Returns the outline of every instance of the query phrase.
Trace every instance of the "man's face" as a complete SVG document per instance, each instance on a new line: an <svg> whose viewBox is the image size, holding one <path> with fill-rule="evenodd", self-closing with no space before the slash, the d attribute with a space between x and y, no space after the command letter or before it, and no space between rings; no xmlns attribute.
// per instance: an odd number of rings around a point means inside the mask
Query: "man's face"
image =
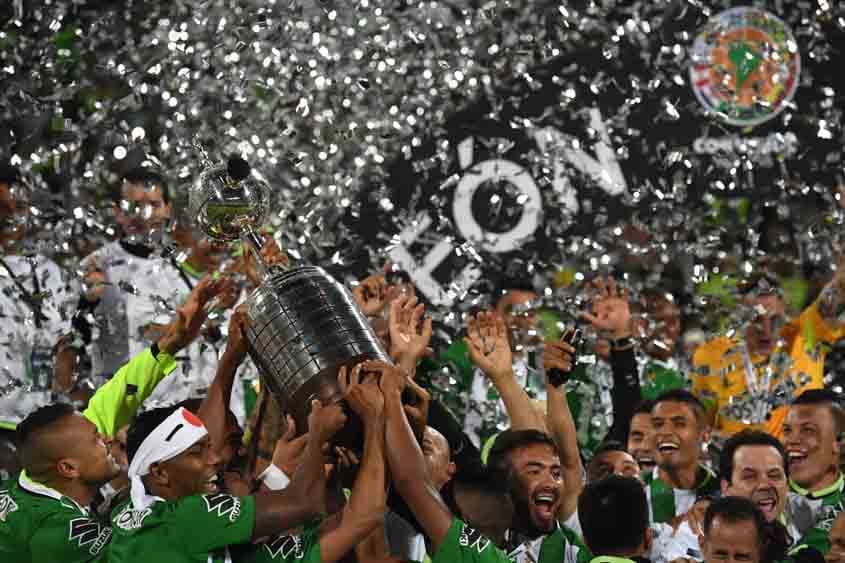
<svg viewBox="0 0 845 563"><path fill-rule="evenodd" d="M845 563L845 512L841 512L836 518L829 533L830 550L825 558L828 563Z"/></svg>
<svg viewBox="0 0 845 563"><path fill-rule="evenodd" d="M550 533L554 528L561 501L563 482L559 457L550 446L543 444L535 444L515 450L509 454L514 473L514 487L512 491L516 514L516 522L523 526L529 526L525 531L536 535Z"/></svg>
<svg viewBox="0 0 845 563"><path fill-rule="evenodd" d="M150 183L127 183L123 187L123 197L116 210L116 220L123 230L124 234L129 237L143 237L156 230L162 231L170 218L171 206L165 202L162 189L158 184Z"/></svg>
<svg viewBox="0 0 845 563"><path fill-rule="evenodd" d="M222 468L221 457L215 453L210 443L209 437L207 435L179 455L169 460L159 464L162 471L166 472L168 485L176 498L180 498L197 494L208 493L213 494L219 492L222 484L219 478L219 474Z"/></svg>
<svg viewBox="0 0 845 563"><path fill-rule="evenodd" d="M775 350L785 319L785 304L779 296L772 294L750 298L747 302L752 307L765 309L765 311L749 324L746 334L746 340L751 355L768 357Z"/></svg>
<svg viewBox="0 0 845 563"><path fill-rule="evenodd" d="M120 473L120 467L116 459L112 456L109 446L99 433L95 425L79 413L75 413L62 422L63 426L63 433L68 444L67 453L64 459L72 460L78 471L81 480L86 483L99 486L115 478Z"/></svg>
<svg viewBox="0 0 845 563"><path fill-rule="evenodd" d="M716 517L708 534L703 538L702 547L705 563L760 563L762 555L755 523L747 520L733 523L726 522L721 517Z"/></svg>
<svg viewBox="0 0 845 563"><path fill-rule="evenodd" d="M663 469L686 467L697 464L699 460L699 445L706 441L704 433L699 430L693 407L685 403L672 401L664 401L655 405L652 411L652 424L654 429L657 463Z"/></svg>
<svg viewBox="0 0 845 563"><path fill-rule="evenodd" d="M773 522L782 514L789 491L787 478L784 469L784 461L777 449L772 446L762 445L749 445L739 447L734 454L734 465L730 483L722 481L722 495L738 496L750 499L760 508L768 522Z"/></svg>
<svg viewBox="0 0 845 563"><path fill-rule="evenodd" d="M654 437L654 433L651 415L647 413L639 413L632 416L628 440L627 449L635 459L643 471L650 471L656 466L656 455Z"/></svg>
<svg viewBox="0 0 845 563"><path fill-rule="evenodd" d="M812 490L838 467L838 457L839 451L833 415L829 405L790 405L783 429L783 439L789 459L790 476L801 486Z"/></svg>
<svg viewBox="0 0 845 563"><path fill-rule="evenodd" d="M671 357L678 343L681 333L681 318L680 309L668 298L659 297L654 299L649 305L649 329L647 350L651 356L663 359Z"/></svg>
<svg viewBox="0 0 845 563"><path fill-rule="evenodd" d="M640 480L640 468L636 461L629 453L622 451L607 451L599 454L589 463L587 478L588 482L598 481L614 475L625 477L632 477Z"/></svg>
<svg viewBox="0 0 845 563"><path fill-rule="evenodd" d="M531 301L537 298L536 294L532 292L521 290L511 290L503 297L499 301L496 306L497 311L504 319L507 325L520 339L525 338L527 344L532 344L542 340L542 335L536 335L533 337L529 337L529 332L537 327L537 320L536 313L532 310L525 309Z"/></svg>
<svg viewBox="0 0 845 563"><path fill-rule="evenodd" d="M422 449L426 462L429 477L437 490L439 490L447 483L451 480L455 472L455 465L450 459L450 450L448 442L444 436L436 430L429 426L424 431L422 443Z"/></svg>

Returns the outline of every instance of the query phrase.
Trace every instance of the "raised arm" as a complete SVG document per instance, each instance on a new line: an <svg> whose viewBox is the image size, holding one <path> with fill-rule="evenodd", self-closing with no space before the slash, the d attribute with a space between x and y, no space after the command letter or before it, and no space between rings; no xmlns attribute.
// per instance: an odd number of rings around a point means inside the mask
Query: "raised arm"
<svg viewBox="0 0 845 563"><path fill-rule="evenodd" d="M514 430L534 429L545 431L545 423L542 416L534 408L527 394L519 384L513 372L513 359L504 319L496 313L488 312L469 319L468 328L468 335L465 340L469 350L471 360L492 382L502 398Z"/></svg>
<svg viewBox="0 0 845 563"><path fill-rule="evenodd" d="M314 399L308 421L309 425L308 439L302 459L288 487L280 491L264 492L255 495L256 513L253 540L277 534L296 527L323 513L325 509L326 479L323 464L323 447L347 420L339 404L324 406L318 401Z"/></svg>
<svg viewBox="0 0 845 563"><path fill-rule="evenodd" d="M431 539L435 553L444 541L452 523L453 516L428 478L424 456L414 436L400 398L405 385L405 376L397 368L383 370L380 385L385 399L386 427L386 453L392 480L399 493L408 505L427 536Z"/></svg>
<svg viewBox="0 0 845 563"><path fill-rule="evenodd" d="M566 342L554 341L546 341L544 348L544 370L546 374L547 406L547 422L550 433L558 447L564 481L564 497L558 517L563 522L577 510L577 501L583 486L583 468L578 446L576 428L568 404L564 385L556 386L550 383L548 376L549 369L557 368L567 373L573 369L575 349Z"/></svg>
<svg viewBox="0 0 845 563"><path fill-rule="evenodd" d="M409 376L414 377L418 361L430 352L428 347L432 334L432 322L430 317L423 318L425 308L423 304L418 304L415 295L402 295L391 301L389 309L389 330L391 347L390 352L391 357Z"/></svg>
<svg viewBox="0 0 845 563"><path fill-rule="evenodd" d="M244 332L247 315L244 306L240 306L234 313L229 321L227 346L218 363L217 372L206 397L203 401L197 414L207 428L213 446L219 453L223 448L225 439L227 414L236 372L246 356L247 350L246 338Z"/></svg>
<svg viewBox="0 0 845 563"><path fill-rule="evenodd" d="M175 355L193 341L198 335L207 316L206 305L222 288L222 284L206 277L196 286L183 306L177 310L177 317L168 325L165 335L156 342L153 347L138 354L118 371L109 382L99 388L92 398L83 414L96 425L103 436L112 437L118 429L130 422L143 402L153 391L158 383L176 368Z"/></svg>
<svg viewBox="0 0 845 563"><path fill-rule="evenodd" d="M594 291L592 299L592 312L582 313L581 318L588 321L604 337L609 339L611 343L610 363L612 369L614 385L611 394L614 421L608 437L626 444L632 416L641 400L641 392L636 354L632 341L630 301L630 296L627 288L621 291L613 277L606 279L599 278L593 283Z"/></svg>
<svg viewBox="0 0 845 563"><path fill-rule="evenodd" d="M369 535L383 521L386 510L386 483L384 398L378 384L381 372L392 367L381 362L365 362L354 367L348 377L345 369L340 369L339 378L348 405L362 420L364 428L364 446L362 462L357 474L349 500L343 510L338 524L328 527L319 539L321 563L333 563L341 558Z"/></svg>

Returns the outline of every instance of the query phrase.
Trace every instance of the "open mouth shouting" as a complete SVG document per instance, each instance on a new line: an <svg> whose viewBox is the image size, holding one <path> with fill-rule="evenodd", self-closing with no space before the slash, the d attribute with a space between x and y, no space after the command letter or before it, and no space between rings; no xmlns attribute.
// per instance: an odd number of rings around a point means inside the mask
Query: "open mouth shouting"
<svg viewBox="0 0 845 563"><path fill-rule="evenodd" d="M767 521L774 521L778 516L777 512L778 496L774 490L766 490L753 494L751 499L762 511Z"/></svg>
<svg viewBox="0 0 845 563"><path fill-rule="evenodd" d="M546 528L553 525L557 515L560 496L558 491L547 489L536 492L531 498L531 508L537 522L541 527Z"/></svg>
<svg viewBox="0 0 845 563"><path fill-rule="evenodd" d="M788 461L790 470L797 470L801 468L806 464L808 457L806 451L794 449L788 451Z"/></svg>
<svg viewBox="0 0 845 563"><path fill-rule="evenodd" d="M641 455L643 456L637 456L636 459L641 469L645 471L649 471L653 469L656 465L656 461L653 456Z"/></svg>
<svg viewBox="0 0 845 563"><path fill-rule="evenodd" d="M664 456L671 455L675 453L680 450L680 446L676 443L671 441L662 441L657 444L657 450L660 454Z"/></svg>

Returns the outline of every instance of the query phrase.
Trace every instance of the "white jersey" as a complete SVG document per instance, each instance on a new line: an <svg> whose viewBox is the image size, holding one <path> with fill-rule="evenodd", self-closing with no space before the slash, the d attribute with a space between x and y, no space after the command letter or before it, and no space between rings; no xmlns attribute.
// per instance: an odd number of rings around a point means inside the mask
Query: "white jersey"
<svg viewBox="0 0 845 563"><path fill-rule="evenodd" d="M109 377L132 357L151 345L161 335L150 331L151 325L166 325L175 318L176 309L184 303L190 292L189 286L177 267L167 260L157 256L142 258L128 251L117 241L106 245L85 259L86 264L93 262L104 272L108 286L94 312L96 323L92 337L91 353L93 375ZM197 390L208 386L215 375L218 354L215 348L200 338L178 355L178 369L161 382L146 401L147 408L171 404L195 395Z"/></svg>
<svg viewBox="0 0 845 563"><path fill-rule="evenodd" d="M77 290L58 265L46 257L3 256L0 265L0 422L18 423L31 411L51 402L50 392L53 369L53 350L60 337L70 331L70 322L78 296ZM36 311L40 314L36 320Z"/></svg>

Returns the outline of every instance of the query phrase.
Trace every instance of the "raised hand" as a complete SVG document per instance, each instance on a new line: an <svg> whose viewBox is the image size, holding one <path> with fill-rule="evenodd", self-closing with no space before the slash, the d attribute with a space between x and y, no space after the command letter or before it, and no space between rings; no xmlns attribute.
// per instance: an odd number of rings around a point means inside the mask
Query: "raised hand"
<svg viewBox="0 0 845 563"><path fill-rule="evenodd" d="M353 296L362 312L368 317L375 317L381 315L386 305L396 294L397 288L387 283L386 276L386 272L389 267L388 264L383 272L369 276L352 289Z"/></svg>
<svg viewBox="0 0 845 563"><path fill-rule="evenodd" d="M412 295L401 295L391 301L389 314L390 354L393 360L399 362L407 369L412 366L416 367L416 362L430 351L428 347L432 334L432 322L430 318L421 319L426 308L422 303L418 304L416 296Z"/></svg>
<svg viewBox="0 0 845 563"><path fill-rule="evenodd" d="M592 313L584 312L580 314L581 318L591 323L597 330L611 338L616 339L627 337L631 335L631 316L629 298L629 290L626 288L620 291L614 278L610 277L606 279L598 278L593 283L595 292L592 301Z"/></svg>
<svg viewBox="0 0 845 563"><path fill-rule="evenodd" d="M310 440L318 440L320 444L324 444L330 441L335 434L343 427L347 419L340 404L335 403L324 407L320 401L315 399L311 404L311 411L308 417L308 422L309 428L308 435Z"/></svg>
<svg viewBox="0 0 845 563"><path fill-rule="evenodd" d="M248 319L246 306L245 304L238 307L232 315L229 321L227 335L228 333L227 346L224 354L237 364L241 363L245 357L248 351L246 334L246 324Z"/></svg>
<svg viewBox="0 0 845 563"><path fill-rule="evenodd" d="M544 366L544 371L547 375L553 369L558 369L566 373L570 372L574 365L574 358L577 351L568 343L563 341L551 340L546 340L544 344L543 360Z"/></svg>
<svg viewBox="0 0 845 563"><path fill-rule="evenodd" d="M288 255L282 249L272 235L267 234L263 235L264 241L260 252L260 256L263 263L269 270L275 267L287 267L290 261ZM254 254L254 249L251 247L246 247L243 254L244 272L247 277L253 285L258 286L263 282Z"/></svg>
<svg viewBox="0 0 845 563"><path fill-rule="evenodd" d="M295 420L290 415L286 415L286 428L284 433L277 442L273 452L272 463L283 471L289 477L294 475L305 449L308 438L308 433L296 438L296 427Z"/></svg>
<svg viewBox="0 0 845 563"><path fill-rule="evenodd" d="M474 317L470 317L468 324L468 335L465 339L472 362L493 380L509 377L513 375L513 370L512 366L513 358L506 325L504 320L499 314L492 312L482 312Z"/></svg>
<svg viewBox="0 0 845 563"><path fill-rule="evenodd" d="M160 349L172 355L189 345L199 334L208 314L208 303L226 286L223 278L215 280L210 275L206 275L194 288L183 306L177 309L177 317L168 325L165 333L158 343Z"/></svg>
<svg viewBox="0 0 845 563"><path fill-rule="evenodd" d="M361 419L366 425L383 420L384 406L384 398L379 387L379 373L369 373L375 370L375 362L364 362L356 365L349 372L345 366L339 370L338 381L345 400L350 407Z"/></svg>

